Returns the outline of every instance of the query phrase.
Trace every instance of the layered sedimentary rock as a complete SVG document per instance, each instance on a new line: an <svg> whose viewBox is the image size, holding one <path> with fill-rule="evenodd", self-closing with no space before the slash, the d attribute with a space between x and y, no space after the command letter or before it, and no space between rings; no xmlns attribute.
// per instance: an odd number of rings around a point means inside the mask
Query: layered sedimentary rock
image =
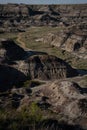
<svg viewBox="0 0 87 130"><path fill-rule="evenodd" d="M8 84L15 82L15 83L21 80L25 81L25 77L29 78L30 79L36 79L34 78L41 79L47 79L45 80L52 79L58 79L62 78L71 77L77 75L77 71L75 70L69 65L61 59L58 58L54 56L50 56L50 55L39 52L31 51L25 52L22 48L15 44L15 42L11 40L5 40L0 42L0 60L1 68L0 73L2 78L1 79L2 85L7 78L8 80ZM22 76L20 75L24 75L24 79L20 77ZM19 73L19 74L16 73L20 72ZM5 73L6 71L6 75ZM16 72L17 71L19 72ZM15 78L12 78L13 77Z"/></svg>
<svg viewBox="0 0 87 130"><path fill-rule="evenodd" d="M32 56L27 59L29 60L26 60L26 62L28 65L28 74L29 74L31 78L47 79L58 79L62 78L71 77L76 75L76 70L72 69L67 63L60 59L54 56L46 55L38 55L36 56Z"/></svg>
<svg viewBox="0 0 87 130"><path fill-rule="evenodd" d="M75 52L76 53L80 56L81 54L81 57L87 58L87 52L86 54L87 48L87 30L85 29L80 29L80 26L78 29L75 25L75 27L71 27L70 29L66 30L61 30L57 33L48 33L48 35L47 35L42 39L44 39L43 42L45 43L49 43L51 45L67 51L73 53Z"/></svg>
<svg viewBox="0 0 87 130"><path fill-rule="evenodd" d="M14 28L17 31L19 30L20 31L22 30L23 32L24 27L32 26L40 26L45 25L58 26L58 25L65 26L69 26L73 24L81 24L81 26L85 26L87 29L87 23L86 25L87 17L87 6L86 4L80 5L29 5L19 4L21 5L13 4L7 4L5 5L0 5L0 26L3 27L8 27L8 30L6 31L12 31ZM11 28L12 26L13 28Z"/></svg>

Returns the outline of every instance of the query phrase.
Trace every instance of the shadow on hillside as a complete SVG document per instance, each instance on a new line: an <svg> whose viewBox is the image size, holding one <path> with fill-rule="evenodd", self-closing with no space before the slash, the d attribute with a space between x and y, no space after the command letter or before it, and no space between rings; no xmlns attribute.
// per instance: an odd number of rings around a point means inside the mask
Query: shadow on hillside
<svg viewBox="0 0 87 130"><path fill-rule="evenodd" d="M27 51L28 55L28 56L39 55L49 55L45 52L37 51Z"/></svg>
<svg viewBox="0 0 87 130"><path fill-rule="evenodd" d="M43 121L42 121L40 125L42 128L41 130L83 130L83 129L79 127L81 126L75 125L69 125L65 123L59 123L57 120L53 119L47 119Z"/></svg>
<svg viewBox="0 0 87 130"><path fill-rule="evenodd" d="M79 75L83 76L81 75L86 75L87 74L87 70L81 69L77 69L77 71L79 74Z"/></svg>
<svg viewBox="0 0 87 130"><path fill-rule="evenodd" d="M87 93L87 88L83 88L78 85L79 84L74 83L74 87L78 90L79 90L80 93L83 94ZM72 85L72 87L73 87L73 86Z"/></svg>
<svg viewBox="0 0 87 130"><path fill-rule="evenodd" d="M27 79L25 75L21 72L14 68L7 66L3 65L0 65L0 91L5 91L10 89L17 84L21 82L23 82Z"/></svg>

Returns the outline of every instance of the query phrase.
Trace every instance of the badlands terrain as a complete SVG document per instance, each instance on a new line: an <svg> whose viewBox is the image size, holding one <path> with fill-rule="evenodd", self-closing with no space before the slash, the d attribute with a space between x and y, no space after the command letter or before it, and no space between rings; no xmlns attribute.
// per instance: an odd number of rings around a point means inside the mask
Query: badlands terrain
<svg viewBox="0 0 87 130"><path fill-rule="evenodd" d="M5 5L1 4L0 7L0 130L49 130L87 130L87 4L79 5L40 5L8 4Z"/></svg>

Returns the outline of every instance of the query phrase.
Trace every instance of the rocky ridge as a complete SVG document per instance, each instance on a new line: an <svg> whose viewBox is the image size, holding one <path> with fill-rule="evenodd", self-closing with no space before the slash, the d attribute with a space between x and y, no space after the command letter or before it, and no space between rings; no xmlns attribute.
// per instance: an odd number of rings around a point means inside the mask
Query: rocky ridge
<svg viewBox="0 0 87 130"><path fill-rule="evenodd" d="M77 25L79 21L79 23L81 26L81 27L85 26L83 27L87 28L87 23L86 25L87 17L87 6L86 4L80 5L34 5L14 4L9 4L3 5L4 4L0 5L0 20L1 32L2 32L6 30L3 28L8 28L7 31L22 31L26 30L24 29L25 27L34 26L41 26L45 25L54 26L70 26L74 24L76 24Z"/></svg>

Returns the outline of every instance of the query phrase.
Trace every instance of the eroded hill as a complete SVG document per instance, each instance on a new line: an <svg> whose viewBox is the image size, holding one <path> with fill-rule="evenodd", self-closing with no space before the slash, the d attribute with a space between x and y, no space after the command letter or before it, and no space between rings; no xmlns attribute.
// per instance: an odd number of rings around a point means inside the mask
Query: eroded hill
<svg viewBox="0 0 87 130"><path fill-rule="evenodd" d="M9 4L5 5L0 5L0 20L1 32L3 32L5 27L6 28L8 29L6 31L24 31L25 29L25 27L34 26L41 26L45 25L56 26L70 26L74 24L78 25L79 24L81 28L87 28L87 6L86 4L80 5L29 5L19 4L21 5L13 4Z"/></svg>
<svg viewBox="0 0 87 130"><path fill-rule="evenodd" d="M42 52L28 51L28 52L23 49L14 42L14 41L8 39L6 40L2 40L0 43L0 61L1 67L0 65L1 71L1 86L3 86L3 84L9 86L10 84L15 86L16 82L24 81L26 77L30 79L36 79L34 78L46 80L54 79L58 79L63 78L70 77L74 76L78 74L76 70L74 69L69 65L61 59L58 58L54 56L52 56ZM20 75L24 75L24 78L23 80L22 76ZM12 69L13 67L13 71ZM14 70L15 68L16 70ZM17 72L15 71L19 71ZM6 71L6 75L5 73ZM18 73L19 72L19 76Z"/></svg>

